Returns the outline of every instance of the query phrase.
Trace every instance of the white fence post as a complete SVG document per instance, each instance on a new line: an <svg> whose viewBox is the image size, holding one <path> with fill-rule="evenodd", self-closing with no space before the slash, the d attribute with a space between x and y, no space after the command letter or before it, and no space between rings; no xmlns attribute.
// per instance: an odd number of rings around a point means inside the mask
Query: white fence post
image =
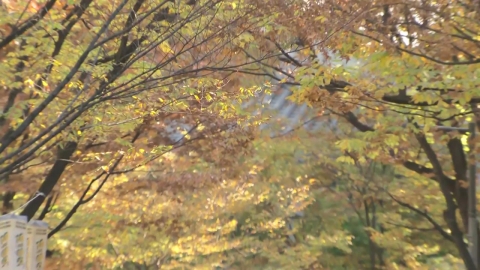
<svg viewBox="0 0 480 270"><path fill-rule="evenodd" d="M0 269L5 270L25 270L26 264L27 236L26 235L27 217L10 214L0 216Z"/></svg>
<svg viewBox="0 0 480 270"><path fill-rule="evenodd" d="M46 253L47 247L48 224L45 222L37 220L32 220L27 223L27 217L13 214L7 214L0 217L0 270L43 270L45 266Z"/></svg>
<svg viewBox="0 0 480 270"><path fill-rule="evenodd" d="M27 270L44 270L46 256L47 244L48 224L45 222L37 220L33 220L28 223L27 228L27 236L28 241L27 256Z"/></svg>

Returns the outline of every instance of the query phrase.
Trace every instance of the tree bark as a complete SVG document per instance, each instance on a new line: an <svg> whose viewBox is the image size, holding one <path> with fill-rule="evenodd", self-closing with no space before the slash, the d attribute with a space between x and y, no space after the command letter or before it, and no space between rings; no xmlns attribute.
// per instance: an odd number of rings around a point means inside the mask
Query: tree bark
<svg viewBox="0 0 480 270"><path fill-rule="evenodd" d="M53 189L60 179L68 164L71 163L70 159L77 148L78 144L75 142L69 141L71 142L67 142L63 148L58 147L57 159L44 180L41 185L38 191L43 196L37 196L25 206L24 210L21 213L21 215L27 216L28 220L32 219L45 200L47 196L49 196Z"/></svg>

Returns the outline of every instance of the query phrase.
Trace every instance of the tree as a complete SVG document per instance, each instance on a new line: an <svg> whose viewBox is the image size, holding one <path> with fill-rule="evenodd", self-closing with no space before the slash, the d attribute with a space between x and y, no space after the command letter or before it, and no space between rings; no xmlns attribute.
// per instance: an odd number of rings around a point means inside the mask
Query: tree
<svg viewBox="0 0 480 270"><path fill-rule="evenodd" d="M435 130L436 125L461 126L471 119L477 119L478 19L474 2L362 1L269 1L134 1L82 1L75 6L58 1L30 2L28 8L9 2L1 9L6 19L1 45L4 90L8 93L1 118L0 171L10 190L2 196L6 210L41 187L22 213L58 224L49 235L58 235L53 244L69 262L96 263L104 267L199 268L236 269L367 267L371 269L424 266L429 255L445 258L445 252L461 258L467 269L476 269L464 242L467 216L466 186L467 144L462 134ZM269 91L271 86L289 86L293 93L289 100L310 105L315 123L327 119L337 124L334 131L299 135L296 130L284 132L276 140L261 137L257 125L265 122L263 115L252 117L250 110L239 105L254 92ZM69 223L89 217L87 226L78 228ZM84 216L74 215L82 207Z"/></svg>
<svg viewBox="0 0 480 270"><path fill-rule="evenodd" d="M443 225L427 213L422 214L441 235L454 243L467 269L475 269L463 237L467 230L467 196L465 183L468 160L465 153L468 148L461 134L436 130L435 125L461 126L471 119L477 119L477 95L478 43L474 37L479 23L475 4L471 2L430 2L405 1L401 3L392 3L388 1L326 1L305 3L293 1L295 22L289 26L284 19L276 21L279 28L288 29L298 36L296 44L280 35L265 37L274 44L273 48L283 54L281 60L291 63L289 72L283 72L283 80L274 69L271 75L279 81L297 86L291 99L308 103L313 107L330 112L360 131L350 137L341 138L339 148L357 159L371 159L385 164L400 165L436 182L444 200ZM405 207L417 212L423 212L407 203ZM303 59L295 59L290 52L301 51L297 55ZM332 53L339 55L341 59L332 59ZM350 67L338 64L351 61ZM258 62L266 68L271 64Z"/></svg>
<svg viewBox="0 0 480 270"><path fill-rule="evenodd" d="M0 117L0 172L6 192L3 196L5 212L12 210L14 195L33 194L21 214L42 219L50 212L58 194L71 190L78 194L78 200L48 236L53 235L64 226L81 205L91 201L111 176L130 172L155 160L164 154L196 140L205 140L220 132L233 128L240 119L232 102L249 94L232 87L234 80L228 84L229 69L240 66L233 50L245 43L245 29L258 27L257 20L247 20L251 6L225 1L97 1L84 1L5 2L1 9L2 36L0 42L2 80L2 113ZM70 177L81 172L81 178Z"/></svg>

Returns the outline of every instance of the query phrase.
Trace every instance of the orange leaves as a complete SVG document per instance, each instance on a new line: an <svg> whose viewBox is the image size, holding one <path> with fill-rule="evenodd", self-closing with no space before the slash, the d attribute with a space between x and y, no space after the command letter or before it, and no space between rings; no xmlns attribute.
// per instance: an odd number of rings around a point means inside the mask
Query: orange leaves
<svg viewBox="0 0 480 270"><path fill-rule="evenodd" d="M5 7L9 12L14 13L19 13L23 11L26 11L28 15L28 13L34 13L38 11L43 5L43 3L38 3L38 1L30 1L24 2L26 1L10 0L4 0L6 1L2 1L2 7Z"/></svg>

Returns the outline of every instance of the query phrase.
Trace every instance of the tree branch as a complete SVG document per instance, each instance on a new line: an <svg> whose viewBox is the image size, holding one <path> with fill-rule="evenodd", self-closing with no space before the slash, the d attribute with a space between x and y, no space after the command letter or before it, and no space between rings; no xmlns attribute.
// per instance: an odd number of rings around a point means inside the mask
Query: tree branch
<svg viewBox="0 0 480 270"><path fill-rule="evenodd" d="M409 204L399 200L392 195L391 193L387 192L388 196L394 201L400 205L409 209L423 217L428 220L428 222L432 224L435 230L437 230L445 239L449 241L454 242L454 240L452 236L448 233L429 215L428 215L426 211L422 211Z"/></svg>
<svg viewBox="0 0 480 270"><path fill-rule="evenodd" d="M456 210L457 206L455 203L453 195L450 190L447 183L444 178L445 176L441 164L438 159L436 154L428 142L424 134L420 133L415 134L415 135L419 143L433 167L433 170L440 186L440 188L445 200L447 208L444 212L444 218L449 228L454 239L454 242L468 270L475 270L476 267L471 256L463 239L463 234L459 228L456 216Z"/></svg>
<svg viewBox="0 0 480 270"><path fill-rule="evenodd" d="M20 36L24 33L29 29L37 24L50 10L54 5L56 1L57 0L50 0L34 15L21 24L19 27L15 27L9 35L0 41L0 49L1 49L5 47L16 38Z"/></svg>

